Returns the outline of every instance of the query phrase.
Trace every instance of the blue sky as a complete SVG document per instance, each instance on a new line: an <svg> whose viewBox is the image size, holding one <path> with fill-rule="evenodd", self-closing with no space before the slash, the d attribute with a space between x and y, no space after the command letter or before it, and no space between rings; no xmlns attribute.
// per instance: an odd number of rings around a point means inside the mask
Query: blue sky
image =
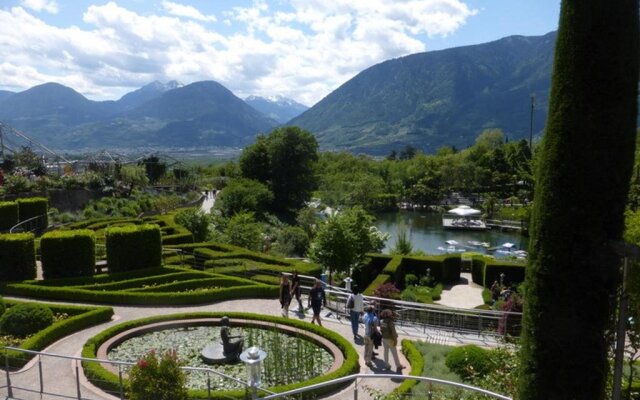
<svg viewBox="0 0 640 400"><path fill-rule="evenodd" d="M217 80L240 97L251 95L284 95L310 106L364 69L388 59L415 53L486 42L511 35L542 35L557 28L560 1L536 0L284 0L203 1L170 0L0 0L0 89L18 91L43 83L53 81L72 87L89 98L97 100L116 99L128 92L155 80L176 80L184 84L202 80Z"/></svg>

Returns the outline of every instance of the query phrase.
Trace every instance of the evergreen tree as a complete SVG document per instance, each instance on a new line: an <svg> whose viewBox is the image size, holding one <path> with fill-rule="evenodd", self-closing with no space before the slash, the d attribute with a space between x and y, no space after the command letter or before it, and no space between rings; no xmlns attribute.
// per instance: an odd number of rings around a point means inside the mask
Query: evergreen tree
<svg viewBox="0 0 640 400"><path fill-rule="evenodd" d="M536 167L536 188L531 228L530 263L527 274L521 361L522 366L518 391L520 400L603 399L608 369L608 342L606 334L614 308L611 301L619 278L619 260L610 247L611 240L619 240L623 231L623 214L634 154L637 102L638 68L638 0L563 0L555 53L547 130L542 144L540 161Z"/></svg>

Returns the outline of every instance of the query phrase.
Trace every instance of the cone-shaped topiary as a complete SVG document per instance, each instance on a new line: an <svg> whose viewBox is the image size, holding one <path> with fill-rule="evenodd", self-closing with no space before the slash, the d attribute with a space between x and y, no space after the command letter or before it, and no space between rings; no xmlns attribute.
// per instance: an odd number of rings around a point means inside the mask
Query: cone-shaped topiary
<svg viewBox="0 0 640 400"><path fill-rule="evenodd" d="M563 0L556 45L547 125L536 167L534 205L530 228L530 257L527 272L518 399L523 400L600 400L604 398L609 364L608 352L610 342L606 336L615 307L616 286L619 281L620 258L614 253L611 243L620 240L623 230L624 212L633 164L636 132L638 74L640 57L638 0Z"/></svg>

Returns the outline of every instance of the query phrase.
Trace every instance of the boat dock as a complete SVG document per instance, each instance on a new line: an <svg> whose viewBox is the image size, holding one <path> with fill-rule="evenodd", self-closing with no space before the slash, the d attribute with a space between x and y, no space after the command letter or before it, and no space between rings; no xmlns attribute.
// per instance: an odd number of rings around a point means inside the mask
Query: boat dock
<svg viewBox="0 0 640 400"><path fill-rule="evenodd" d="M480 219L470 219L466 218L454 217L449 218L445 216L442 219L442 225L444 229L475 230L485 230L489 229L485 222Z"/></svg>
<svg viewBox="0 0 640 400"><path fill-rule="evenodd" d="M500 220L490 219L485 221L486 226L490 229L498 229L502 231L527 231L528 229L527 224L522 220Z"/></svg>

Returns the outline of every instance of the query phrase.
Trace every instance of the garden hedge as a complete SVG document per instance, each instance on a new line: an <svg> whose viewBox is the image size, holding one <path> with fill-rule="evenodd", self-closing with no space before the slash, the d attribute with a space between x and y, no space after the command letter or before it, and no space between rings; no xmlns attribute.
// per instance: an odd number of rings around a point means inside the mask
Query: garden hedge
<svg viewBox="0 0 640 400"><path fill-rule="evenodd" d="M83 276L89 276L94 274L95 270L95 235L93 231L85 229L86 230L62 230L47 232L41 237L40 244L43 275L44 279L48 279Z"/></svg>
<svg viewBox="0 0 640 400"><path fill-rule="evenodd" d="M382 270L374 279L363 277L360 272L357 279L370 282L362 294L368 295L372 295L375 289L382 283L393 282L400 291L405 288L405 278L406 274L412 274L419 278L426 275L427 268L429 269L436 282L449 283L459 282L461 269L461 259L459 255L444 255L413 257L404 256L384 257L378 255L374 255L369 257L370 263L377 262L379 266L382 261L387 261ZM377 268L369 266L365 266L364 270L372 272Z"/></svg>
<svg viewBox="0 0 640 400"><path fill-rule="evenodd" d="M67 313L70 317L60 321L56 322L25 340L19 347L20 349L36 351L42 351L49 345L62 338L76 332L98 324L110 321L113 315L113 309L110 307L98 307L78 306L54 304L46 304L55 313ZM5 350L9 363L10 368L14 369L18 369L24 366L33 356L29 354L15 350ZM6 302L8 306L13 306L22 302L7 300Z"/></svg>
<svg viewBox="0 0 640 400"><path fill-rule="evenodd" d="M28 279L34 279L36 276L35 244L34 235L30 233L18 233L14 234L0 234L0 281L18 281Z"/></svg>
<svg viewBox="0 0 640 400"><path fill-rule="evenodd" d="M351 277L358 286L363 289L369 286L374 278L382 271L391 260L392 256L380 254L367 254L365 259L361 266L353 270L352 276Z"/></svg>
<svg viewBox="0 0 640 400"><path fill-rule="evenodd" d="M35 298L107 304L165 305L200 304L239 298L276 298L278 293L278 286L259 283L246 279L203 272L192 271L179 268L161 268L143 271L156 271L161 275L153 276L135 275L128 273L121 273L114 276L98 275L96 279L80 278L69 278L45 281L29 281L5 284L0 289L5 294ZM155 291L151 288L139 291L146 286L159 288ZM175 292L181 289L189 292ZM165 286L171 282L173 286Z"/></svg>
<svg viewBox="0 0 640 400"><path fill-rule="evenodd" d="M472 281L477 284L481 285L485 287L490 287L495 280L500 281L500 274L505 273L504 284L517 285L524 281L525 275L526 265L524 264L500 260L496 260L484 257L474 257L472 261Z"/></svg>
<svg viewBox="0 0 640 400"><path fill-rule="evenodd" d="M139 269L157 267L161 265L162 255L161 234L158 225L130 225L118 227L111 227L107 229L106 234L107 261L109 272L118 272Z"/></svg>
<svg viewBox="0 0 640 400"><path fill-rule="evenodd" d="M45 229L48 225L48 199L43 197L35 197L31 198L20 198L16 200L18 205L19 217L19 221L21 222L34 217L43 216L43 220L39 224L39 229Z"/></svg>
<svg viewBox="0 0 640 400"><path fill-rule="evenodd" d="M409 375L416 376L422 376L424 368L424 360L421 354L412 341L404 339L401 342L402 351L410 365ZM400 398L402 398L411 394L411 389L419 382L415 380L404 380L398 387L393 390L392 394Z"/></svg>
<svg viewBox="0 0 640 400"><path fill-rule="evenodd" d="M14 226L19 223L19 214L18 205L16 202L6 201L2 201L0 204L0 230L8 230Z"/></svg>
<svg viewBox="0 0 640 400"><path fill-rule="evenodd" d="M272 387L267 389L276 392L282 392L331 380L359 372L359 355L350 343L340 335L328 329L305 322L291 319L255 314L227 312L199 312L157 316L126 322L107 329L87 341L82 351L82 357L91 358L96 358L98 348L108 339L121 332L140 326L163 321L200 318L219 318L223 316L227 316L232 319L247 319L271 322L291 326L320 335L337 345L344 355L345 360L338 370L300 383ZM85 376L95 385L104 390L117 393L119 389L119 377L107 370L98 363L90 362L83 362ZM230 399L245 399L245 390L234 390L232 391L213 391L210 398L215 400ZM334 391L339 387L325 387L307 393L309 397L304 398L316 398ZM208 398L206 390L190 390L189 398Z"/></svg>

